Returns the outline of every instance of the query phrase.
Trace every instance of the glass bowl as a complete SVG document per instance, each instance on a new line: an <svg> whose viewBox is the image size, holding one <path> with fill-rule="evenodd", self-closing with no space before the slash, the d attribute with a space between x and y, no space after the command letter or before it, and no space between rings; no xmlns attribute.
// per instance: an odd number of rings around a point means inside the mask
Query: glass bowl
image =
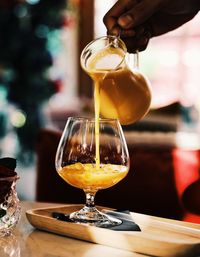
<svg viewBox="0 0 200 257"><path fill-rule="evenodd" d="M14 227L18 222L20 217L21 212L21 208L19 204L19 201L16 189L16 183L19 178L18 176L13 176L11 177L6 177L0 178L0 236L2 236L9 235Z"/></svg>

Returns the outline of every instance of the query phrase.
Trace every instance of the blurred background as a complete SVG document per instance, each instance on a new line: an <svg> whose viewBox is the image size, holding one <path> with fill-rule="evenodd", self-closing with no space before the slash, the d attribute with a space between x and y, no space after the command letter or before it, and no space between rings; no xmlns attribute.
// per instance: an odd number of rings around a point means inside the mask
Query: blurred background
<svg viewBox="0 0 200 257"><path fill-rule="evenodd" d="M10 156L17 158L18 162L18 171L20 178L18 186L19 196L22 200L35 199L35 188L37 153L35 148L38 132L43 128L62 130L68 115L93 114L93 87L90 78L81 70L79 62L80 54L85 45L95 38L107 34L101 18L116 1L112 0L103 1L99 0L1 0L0 7L0 153L1 157ZM197 15L193 20L180 28L161 37L152 39L147 50L140 54L140 69L149 79L152 85L153 97L151 111L143 120L129 127L125 127L124 130L173 132L185 133L184 143L182 137L179 143L185 146L198 147L200 131L200 80L199 76L200 64L200 33L199 29L200 15Z"/></svg>

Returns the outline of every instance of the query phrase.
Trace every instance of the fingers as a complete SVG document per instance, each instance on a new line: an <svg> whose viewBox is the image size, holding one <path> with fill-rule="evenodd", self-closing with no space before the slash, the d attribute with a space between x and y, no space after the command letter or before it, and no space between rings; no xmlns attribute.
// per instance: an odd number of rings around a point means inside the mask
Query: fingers
<svg viewBox="0 0 200 257"><path fill-rule="evenodd" d="M134 36L128 37L128 35L126 35L126 31L129 33L130 30L124 30L125 32L121 34L122 39L125 43L129 52L134 52L137 50L141 51L145 50L148 44L151 37L158 36L168 32L177 28L184 24L193 18L197 13L197 12L190 13L188 14L174 15L163 12L159 12L151 17L147 22L141 25L133 31L135 31L135 32Z"/></svg>
<svg viewBox="0 0 200 257"><path fill-rule="evenodd" d="M118 35L121 29L118 23L118 18L125 13L131 8L138 3L139 0L118 0L114 6L107 12L103 19L103 21L107 29L109 35L110 34Z"/></svg>
<svg viewBox="0 0 200 257"><path fill-rule="evenodd" d="M126 38L128 39L124 40L126 43L127 49L129 53L135 53L137 51L144 51L146 49L149 42L149 39L148 38L142 39L138 41L133 40L130 38Z"/></svg>
<svg viewBox="0 0 200 257"><path fill-rule="evenodd" d="M127 29L134 28L140 25L146 21L155 13L156 13L159 8L161 0L157 0L151 1L153 0L142 0L136 4L130 9L126 12L124 13L120 16L119 17L117 21L118 25L123 29Z"/></svg>
<svg viewBox="0 0 200 257"><path fill-rule="evenodd" d="M122 40L124 41L127 47L128 52L136 52L136 50L142 51L145 50L148 44L151 37L153 36L152 31L152 30L149 23L147 24L143 24L140 26L135 30L134 31L134 35L130 37L129 36L129 30L124 30L124 33L122 34L121 35ZM126 34L128 31L128 35Z"/></svg>
<svg viewBox="0 0 200 257"><path fill-rule="evenodd" d="M152 18L150 17L159 9L160 3L165 0L118 0L115 5L111 8L107 14L105 15L103 20L107 28L107 33L114 35L120 35L127 45L128 51L130 52L134 52L137 50L141 51L146 49L150 38L153 36L152 31L148 30L146 25L144 26L145 21Z"/></svg>
<svg viewBox="0 0 200 257"><path fill-rule="evenodd" d="M136 31L132 29L127 29L129 30L121 30L120 33L119 32L121 38L135 37L134 36L136 35Z"/></svg>
<svg viewBox="0 0 200 257"><path fill-rule="evenodd" d="M119 33L120 29L128 29L133 28L143 23L150 17L160 8L162 0L118 0L114 6L107 12L103 19L105 25L107 29L109 34L115 34Z"/></svg>

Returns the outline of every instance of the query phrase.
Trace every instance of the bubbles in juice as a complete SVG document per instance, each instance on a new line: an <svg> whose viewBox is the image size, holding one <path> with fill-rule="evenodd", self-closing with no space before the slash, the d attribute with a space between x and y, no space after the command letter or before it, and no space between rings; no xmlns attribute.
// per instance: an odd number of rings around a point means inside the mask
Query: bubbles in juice
<svg viewBox="0 0 200 257"><path fill-rule="evenodd" d="M121 165L106 164L102 164L98 169L95 164L87 163L89 164L75 163L77 164L72 164L68 166L63 167L63 168L59 173L59 174L65 181L73 186L77 187L81 189L93 191L96 191L100 189L105 189L110 187L116 184L120 181L127 175L128 171L128 167Z"/></svg>

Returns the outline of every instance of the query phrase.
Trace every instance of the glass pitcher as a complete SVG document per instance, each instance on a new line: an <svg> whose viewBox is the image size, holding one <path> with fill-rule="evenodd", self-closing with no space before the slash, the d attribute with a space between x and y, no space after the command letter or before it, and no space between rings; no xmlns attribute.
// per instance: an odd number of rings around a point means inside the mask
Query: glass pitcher
<svg viewBox="0 0 200 257"><path fill-rule="evenodd" d="M101 115L106 118L111 118L118 119L122 125L127 125L135 122L140 119L148 112L151 101L151 96L150 83L139 70L137 61L131 68L130 63L130 54L128 54L125 44L119 37L113 36L106 36L97 39L89 43L83 50L81 56L81 65L88 75L94 80L95 92L99 92L95 96L99 102L99 107Z"/></svg>

